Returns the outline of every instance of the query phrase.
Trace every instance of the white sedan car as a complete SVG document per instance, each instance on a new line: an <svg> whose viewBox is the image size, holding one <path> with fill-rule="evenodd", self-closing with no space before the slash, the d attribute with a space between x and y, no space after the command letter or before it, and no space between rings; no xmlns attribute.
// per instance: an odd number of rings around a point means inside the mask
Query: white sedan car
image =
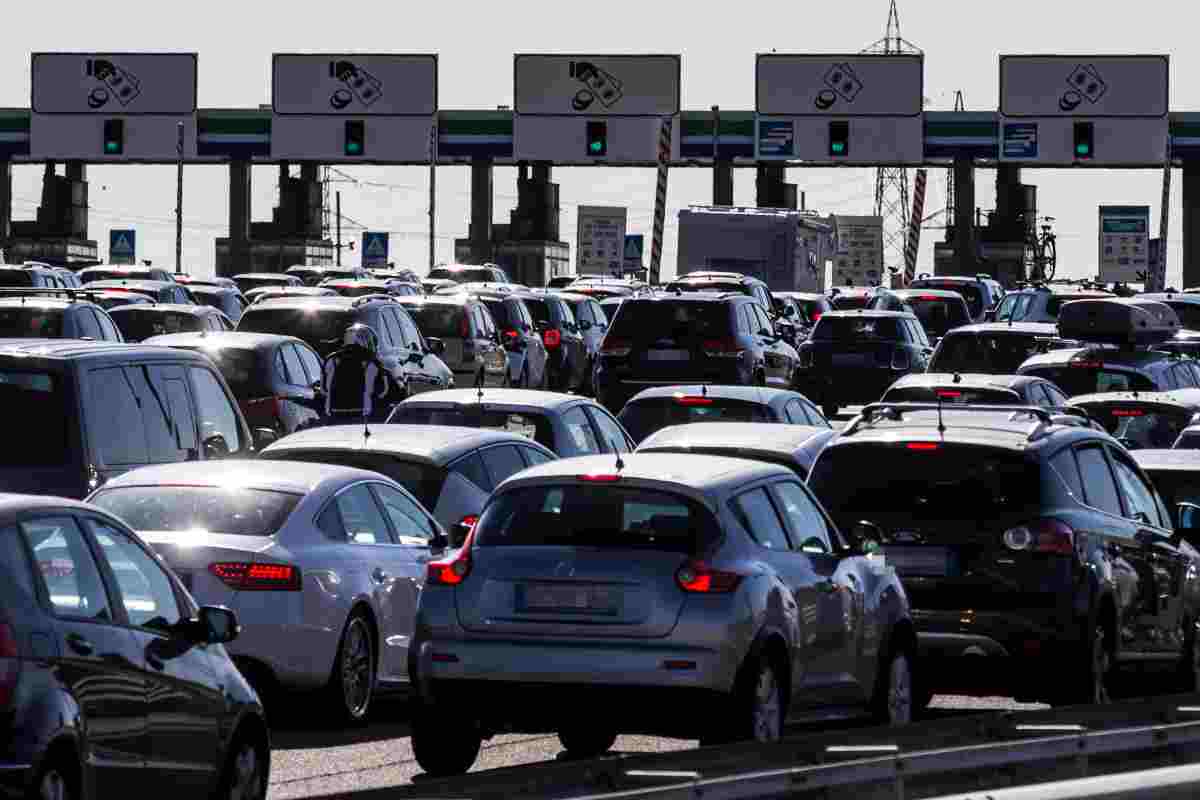
<svg viewBox="0 0 1200 800"><path fill-rule="evenodd" d="M443 529L403 487L378 473L333 465L259 460L223 463L218 469L199 461L138 469L111 480L88 500L122 519L156 549L201 605L224 605L236 611L243 632L227 649L244 674L269 698L275 689L325 689L335 712L347 723L365 722L375 691L408 687L407 661L417 602L429 560L442 556L447 542Z"/></svg>

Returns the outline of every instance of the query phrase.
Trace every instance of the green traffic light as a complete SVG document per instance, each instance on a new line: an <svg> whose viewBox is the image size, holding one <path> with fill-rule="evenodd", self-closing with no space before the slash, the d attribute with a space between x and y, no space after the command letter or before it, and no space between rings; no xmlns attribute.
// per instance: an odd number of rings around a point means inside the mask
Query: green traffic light
<svg viewBox="0 0 1200 800"><path fill-rule="evenodd" d="M346 152L351 155L358 155L361 151L361 146L356 142L347 142L346 145Z"/></svg>
<svg viewBox="0 0 1200 800"><path fill-rule="evenodd" d="M1084 156L1089 153L1089 149L1088 145L1080 143L1076 145L1076 151L1077 155Z"/></svg>
<svg viewBox="0 0 1200 800"><path fill-rule="evenodd" d="M113 141L107 141L104 146L105 153L112 154L118 153L120 148L118 143Z"/></svg>
<svg viewBox="0 0 1200 800"><path fill-rule="evenodd" d="M592 141L589 145L589 149L591 153L597 154L601 153L604 148L603 143L599 141Z"/></svg>
<svg viewBox="0 0 1200 800"><path fill-rule="evenodd" d="M840 154L844 152L845 148L845 144L840 142L834 142L831 146L832 152L836 154Z"/></svg>

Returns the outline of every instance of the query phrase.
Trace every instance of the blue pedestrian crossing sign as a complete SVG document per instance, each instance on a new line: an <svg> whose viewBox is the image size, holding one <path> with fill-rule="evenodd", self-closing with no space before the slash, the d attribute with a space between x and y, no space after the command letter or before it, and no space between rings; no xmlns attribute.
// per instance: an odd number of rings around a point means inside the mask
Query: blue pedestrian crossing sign
<svg viewBox="0 0 1200 800"><path fill-rule="evenodd" d="M136 230L110 230L109 263L131 265L136 263Z"/></svg>
<svg viewBox="0 0 1200 800"><path fill-rule="evenodd" d="M627 234L624 241L623 270L627 272L641 270L643 266L644 235L640 234Z"/></svg>
<svg viewBox="0 0 1200 800"><path fill-rule="evenodd" d="M388 262L388 232L368 232L362 234L362 267L377 266L385 266Z"/></svg>

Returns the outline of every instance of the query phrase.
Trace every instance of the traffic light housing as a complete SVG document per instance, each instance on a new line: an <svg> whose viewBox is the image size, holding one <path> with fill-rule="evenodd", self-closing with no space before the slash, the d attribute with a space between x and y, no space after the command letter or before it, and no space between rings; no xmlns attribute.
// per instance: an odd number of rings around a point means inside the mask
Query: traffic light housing
<svg viewBox="0 0 1200 800"><path fill-rule="evenodd" d="M357 157L365 155L365 122L362 120L345 120L344 153L346 156Z"/></svg>
<svg viewBox="0 0 1200 800"><path fill-rule="evenodd" d="M849 122L844 120L829 121L829 153L830 157L839 158L843 158L847 156L849 152Z"/></svg>
<svg viewBox="0 0 1200 800"><path fill-rule="evenodd" d="M102 153L107 156L120 155L124 153L124 119L105 119L103 127Z"/></svg>
<svg viewBox="0 0 1200 800"><path fill-rule="evenodd" d="M1094 155L1094 126L1092 122L1075 122L1073 127L1074 131L1074 158L1078 160L1081 159L1091 159Z"/></svg>
<svg viewBox="0 0 1200 800"><path fill-rule="evenodd" d="M588 157L602 157L607 155L607 123L603 121L588 121L586 125L587 153Z"/></svg>

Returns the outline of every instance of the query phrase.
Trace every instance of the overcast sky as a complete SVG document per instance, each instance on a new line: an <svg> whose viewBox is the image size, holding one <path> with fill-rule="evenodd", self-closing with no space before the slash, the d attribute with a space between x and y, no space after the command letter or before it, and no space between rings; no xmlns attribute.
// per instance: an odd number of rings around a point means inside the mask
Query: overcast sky
<svg viewBox="0 0 1200 800"><path fill-rule="evenodd" d="M755 56L759 52L856 52L883 35L889 0L844 0L832 3L723 4L608 0L594 5L576 2L326 2L253 0L171 3L127 0L115 5L73 1L21 4L19 14L5 14L6 47L0 50L0 106L28 107L31 51L193 51L198 53L200 107L251 107L270 102L270 59L272 52L438 52L440 105L444 109L488 109L511 104L513 52L682 53L684 109L753 109ZM1185 79L1200 67L1192 29L1178 17L1179 1L1061 3L1041 1L900 0L902 35L925 51L925 93L931 110L952 110L955 90L963 90L968 110L996 110L998 90L997 57L1003 53L1168 53L1171 57L1171 109L1200 109L1200 88ZM1097 204L1151 205L1151 231L1157 236L1162 171L1024 171L1024 181L1038 185L1040 213L1057 217L1061 275L1093 275L1097 257ZM106 255L109 228L136 227L140 258L174 264L174 167L90 167L90 233ZM427 168L349 167L347 175L394 187L374 190L341 183L343 215L371 229L391 231L393 260L424 270L427 260ZM654 198L654 170L556 169L562 199L561 236L574 247L576 205L628 205L631 231L649 233ZM226 235L228 168L196 166L185 170L185 268L201 273L212 272L214 238ZM824 213L871 214L875 176L867 170L791 169L787 177L807 193L807 207ZM453 238L467 235L470 170L441 168L438 180L437 261L453 260ZM663 276L674 273L677 209L711 201L711 172L679 169L670 174ZM14 167L14 218L32 219L40 190L41 167ZM1177 170L1172 189L1168 283L1178 283L1181 269L1180 178ZM254 219L267 220L276 199L275 169L254 169ZM495 220L504 223L515 202L515 169L496 169ZM754 171L738 170L735 179L735 203L754 205ZM931 171L925 214L944 205L945 171ZM994 172L977 173L977 203L987 209L994 205ZM943 231L925 230L922 239L919 269L932 269L932 243ZM344 235L358 236L361 229L345 222Z"/></svg>

